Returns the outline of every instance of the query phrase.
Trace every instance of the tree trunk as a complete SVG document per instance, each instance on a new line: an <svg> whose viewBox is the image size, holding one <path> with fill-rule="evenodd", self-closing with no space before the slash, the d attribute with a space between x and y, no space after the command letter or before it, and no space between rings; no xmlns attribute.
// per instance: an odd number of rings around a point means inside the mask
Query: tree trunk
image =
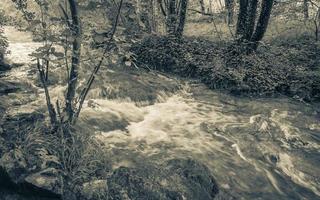
<svg viewBox="0 0 320 200"><path fill-rule="evenodd" d="M310 19L309 18L309 8L308 1L310 0L304 0L303 4L304 18L306 20Z"/></svg>
<svg viewBox="0 0 320 200"><path fill-rule="evenodd" d="M141 10L140 15L140 19L144 25L145 30L147 33L151 33L152 32L151 17L151 12L149 8L150 8L151 0L141 0L140 6Z"/></svg>
<svg viewBox="0 0 320 200"><path fill-rule="evenodd" d="M246 41L249 41L251 38L254 31L256 19L256 15L257 11L258 0L249 0L248 2L247 13L246 26L245 31L243 37Z"/></svg>
<svg viewBox="0 0 320 200"><path fill-rule="evenodd" d="M262 39L266 31L268 26L271 13L273 6L274 0L263 0L261 8L261 12L258 20L255 32L252 37L251 41L254 43L253 50L256 50L258 46L258 42Z"/></svg>
<svg viewBox="0 0 320 200"><path fill-rule="evenodd" d="M176 32L176 36L178 37L182 37L185 25L187 9L188 5L188 0L181 0L180 11L179 22Z"/></svg>
<svg viewBox="0 0 320 200"><path fill-rule="evenodd" d="M238 17L237 30L237 41L241 43L245 48L247 53L249 53L256 50L259 42L263 37L267 29L274 1L275 0L262 0L261 9L259 18L256 25L256 16L258 4L258 0L240 0L240 8Z"/></svg>
<svg viewBox="0 0 320 200"><path fill-rule="evenodd" d="M242 39L245 33L246 27L246 21L248 13L247 14L248 8L248 0L240 0L239 12L238 17L236 33L239 39Z"/></svg>
<svg viewBox="0 0 320 200"><path fill-rule="evenodd" d="M233 0L225 0L225 4L227 13L227 21L228 25L230 25L234 23L234 15L235 1Z"/></svg>
<svg viewBox="0 0 320 200"><path fill-rule="evenodd" d="M72 20L71 29L73 37L72 50L72 60L68 85L67 89L66 100L66 112L68 119L69 123L73 120L73 116L74 112L73 103L75 96L78 78L78 72L80 63L81 47L81 29L80 20L78 14L78 5L76 0L68 0L69 2L70 11Z"/></svg>
<svg viewBox="0 0 320 200"><path fill-rule="evenodd" d="M199 0L201 11L202 13L206 13L205 7L204 0Z"/></svg>
<svg viewBox="0 0 320 200"><path fill-rule="evenodd" d="M176 24L177 20L176 9L176 0L168 0L167 17L167 23L166 21L167 26L167 30L169 37L175 37L176 31Z"/></svg>

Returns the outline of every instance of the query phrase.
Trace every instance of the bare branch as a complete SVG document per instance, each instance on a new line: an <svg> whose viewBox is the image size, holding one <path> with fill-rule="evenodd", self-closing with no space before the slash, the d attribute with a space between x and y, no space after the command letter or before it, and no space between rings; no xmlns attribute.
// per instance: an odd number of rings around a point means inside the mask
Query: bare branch
<svg viewBox="0 0 320 200"><path fill-rule="evenodd" d="M46 82L45 78L45 74L43 68L40 64L40 62L38 58L37 61L37 66L39 73L40 79L42 83L45 93L47 106L49 114L51 124L53 128L55 128L57 124L57 119L56 112L52 104L51 105L51 100L50 96Z"/></svg>

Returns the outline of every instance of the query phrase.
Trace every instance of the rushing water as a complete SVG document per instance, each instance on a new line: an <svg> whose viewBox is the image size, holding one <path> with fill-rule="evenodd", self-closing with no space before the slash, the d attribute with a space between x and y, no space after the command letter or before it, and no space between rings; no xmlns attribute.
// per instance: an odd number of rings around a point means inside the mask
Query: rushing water
<svg viewBox="0 0 320 200"><path fill-rule="evenodd" d="M104 142L106 148L110 154L110 158L114 165L124 165L129 166L147 159L156 163L173 158L184 158L189 157L205 163L211 170L221 188L230 193L238 199L304 199L309 200L320 199L320 130L319 115L316 106L283 98L252 99L235 97L208 89L201 84L181 81L185 86L173 94L163 94L165 91L158 91L159 97L156 103L138 104L132 100L118 98L112 100L95 95L91 95L90 100L86 102L81 117L81 123L85 125L96 134L99 139ZM9 34L11 54L7 58L16 62L30 62L29 53L40 45L30 41L30 36L22 37L18 40L10 35L22 34L13 29L8 30L13 34ZM9 73L9 77L21 78L27 74L29 68L25 66ZM115 85L104 86L111 88Z"/></svg>

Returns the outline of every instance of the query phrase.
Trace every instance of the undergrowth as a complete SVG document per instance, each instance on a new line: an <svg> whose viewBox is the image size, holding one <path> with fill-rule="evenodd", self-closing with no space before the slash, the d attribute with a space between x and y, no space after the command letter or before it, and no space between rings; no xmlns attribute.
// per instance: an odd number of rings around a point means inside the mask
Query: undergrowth
<svg viewBox="0 0 320 200"><path fill-rule="evenodd" d="M20 154L24 161L26 159L28 173L32 174L47 169L52 168L56 169L58 173L53 175L62 178L61 188L63 195L63 199L84 199L82 191L84 184L97 180L106 180L107 174L110 170L107 157L102 144L88 131L85 132L71 128L66 129L61 127L56 133L52 134L43 122L37 121L34 126L23 134L18 135L14 140L15 145L12 149ZM101 191L102 194L96 194L99 195L104 195L107 191Z"/></svg>
<svg viewBox="0 0 320 200"><path fill-rule="evenodd" d="M153 69L169 72L184 77L190 77L197 78L208 86L213 89L222 89L238 95L261 96L272 96L280 93L308 101L319 101L320 84L319 61L317 53L320 47L320 44L306 37L296 38L287 38L286 42L279 38L276 39L269 44L261 44L258 51L249 55L245 54L241 47L230 42L214 42L203 39L187 38L179 40L174 40L167 37L151 36L146 38L142 41L133 45L132 50L137 55L137 63L141 65L146 65Z"/></svg>

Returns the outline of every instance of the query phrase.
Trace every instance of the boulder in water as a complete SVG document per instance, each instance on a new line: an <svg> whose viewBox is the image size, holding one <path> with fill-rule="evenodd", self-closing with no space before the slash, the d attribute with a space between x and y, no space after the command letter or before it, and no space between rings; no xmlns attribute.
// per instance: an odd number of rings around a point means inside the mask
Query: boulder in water
<svg viewBox="0 0 320 200"><path fill-rule="evenodd" d="M1 80L0 81L0 96L3 95L7 95L7 94L15 92L19 90L20 89L18 85L17 87L17 84L14 83Z"/></svg>
<svg viewBox="0 0 320 200"><path fill-rule="evenodd" d="M174 159L160 166L148 165L140 166L136 168L121 167L115 170L111 176L107 179L108 189L108 195L109 199L130 199L134 200L137 199L172 200L195 199L204 199L208 200L213 199L219 192L218 186L210 172L210 170L204 165L191 159Z"/></svg>
<svg viewBox="0 0 320 200"><path fill-rule="evenodd" d="M2 72L7 71L11 69L11 66L8 64L7 64L0 60L0 72Z"/></svg>

